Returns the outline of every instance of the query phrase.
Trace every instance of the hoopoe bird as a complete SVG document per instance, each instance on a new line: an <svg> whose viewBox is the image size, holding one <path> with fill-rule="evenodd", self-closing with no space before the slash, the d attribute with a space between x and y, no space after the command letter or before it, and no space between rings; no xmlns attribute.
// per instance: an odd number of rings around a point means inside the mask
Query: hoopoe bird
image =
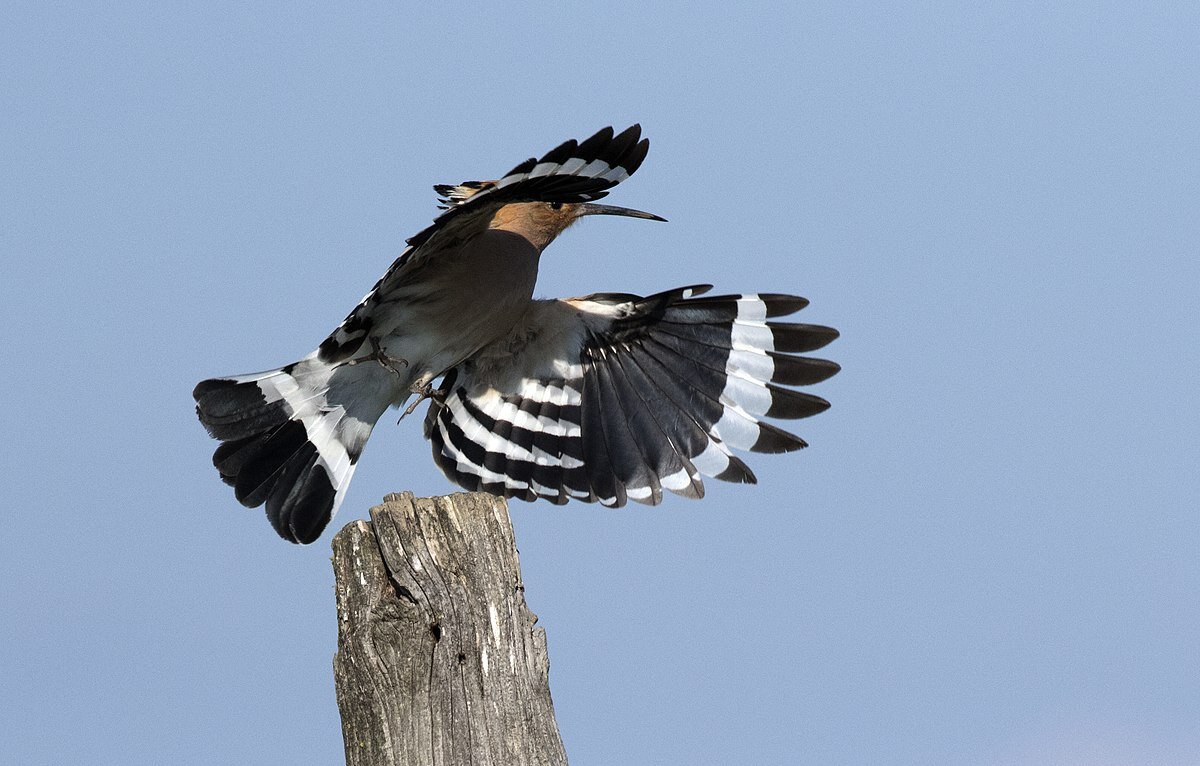
<svg viewBox="0 0 1200 766"><path fill-rule="evenodd" d="M831 361L797 355L821 349L839 335L829 326L771 321L806 307L804 298L784 294L706 295L711 285L683 287L647 296L611 292L566 299L533 299L541 254L564 230L586 215L612 215L664 221L654 214L594 202L638 170L650 146L636 125L618 134L608 127L581 142L572 140L518 165L498 180L435 186L444 210L431 225L408 240L406 249L333 333L305 358L275 370L203 381L193 391L199 420L220 443L212 461L241 504L264 509L277 533L295 543L313 543L334 517L375 424L386 411L417 397L405 414L430 399L423 427L436 463L450 480L469 490L561 504L573 499L619 508L629 501L658 505L665 490L694 499L704 495L703 476L731 482L756 483L755 475L732 450L775 453L803 449L805 441L762 418L797 419L828 409L825 399L792 389L824 381L840 369Z"/></svg>

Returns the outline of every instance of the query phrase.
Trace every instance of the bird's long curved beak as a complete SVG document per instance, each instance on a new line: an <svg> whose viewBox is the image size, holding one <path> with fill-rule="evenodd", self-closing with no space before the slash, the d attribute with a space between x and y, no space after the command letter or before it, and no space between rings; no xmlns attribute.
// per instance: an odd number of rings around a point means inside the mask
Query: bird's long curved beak
<svg viewBox="0 0 1200 766"><path fill-rule="evenodd" d="M642 211L623 207L602 204L590 203L583 203L577 217L592 215L614 215L632 217L665 222L666 219L656 215Z"/></svg>

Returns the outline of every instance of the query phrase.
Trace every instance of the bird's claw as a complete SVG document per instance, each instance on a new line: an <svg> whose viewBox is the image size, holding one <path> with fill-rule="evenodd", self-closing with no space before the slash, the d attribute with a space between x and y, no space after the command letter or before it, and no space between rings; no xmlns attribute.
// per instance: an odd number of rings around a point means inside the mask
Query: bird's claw
<svg viewBox="0 0 1200 766"><path fill-rule="evenodd" d="M402 377L400 371L396 365L401 364L405 367L409 367L409 362L403 358L390 356L385 352L377 338L371 337L369 341L373 350L369 355L349 360L346 365L352 366L361 363L371 361L377 362L386 369L394 374L398 377Z"/></svg>
<svg viewBox="0 0 1200 766"><path fill-rule="evenodd" d="M413 413L425 400L429 399L442 406L445 401L445 392L439 389L434 388L429 382L421 384L416 384L409 390L418 395L418 399L408 406L401 415L397 422L398 425L403 419L403 418Z"/></svg>

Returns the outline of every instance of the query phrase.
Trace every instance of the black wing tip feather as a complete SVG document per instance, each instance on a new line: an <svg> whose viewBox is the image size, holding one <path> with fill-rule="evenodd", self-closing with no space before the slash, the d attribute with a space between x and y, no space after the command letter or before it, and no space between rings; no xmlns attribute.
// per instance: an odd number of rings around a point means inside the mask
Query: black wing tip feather
<svg viewBox="0 0 1200 766"><path fill-rule="evenodd" d="M804 297L786 294L760 293L757 297L766 305L766 317L771 318L793 314L807 307L811 302Z"/></svg>
<svg viewBox="0 0 1200 766"><path fill-rule="evenodd" d="M769 417L783 419L798 419L810 417L830 409L830 402L818 396L781 387L771 384L766 385L771 394L771 404L766 414Z"/></svg>
<svg viewBox="0 0 1200 766"><path fill-rule="evenodd" d="M806 441L791 433L765 422L758 422L759 436L754 445L749 450L753 452L766 453L779 453L790 452L803 449L809 446Z"/></svg>
<svg viewBox="0 0 1200 766"><path fill-rule="evenodd" d="M837 363L829 360L810 357L799 357L772 351L767 353L773 361L774 370L770 382L790 386L802 386L813 385L824 381L841 371L841 366Z"/></svg>
<svg viewBox="0 0 1200 766"><path fill-rule="evenodd" d="M729 455L729 466L723 471L713 478L731 483L758 484L757 478L750 468L742 460L735 456Z"/></svg>
<svg viewBox="0 0 1200 766"><path fill-rule="evenodd" d="M834 328L821 325L794 323L766 322L767 327L772 331L775 351L787 353L804 353L814 351L822 348L840 337L840 332Z"/></svg>

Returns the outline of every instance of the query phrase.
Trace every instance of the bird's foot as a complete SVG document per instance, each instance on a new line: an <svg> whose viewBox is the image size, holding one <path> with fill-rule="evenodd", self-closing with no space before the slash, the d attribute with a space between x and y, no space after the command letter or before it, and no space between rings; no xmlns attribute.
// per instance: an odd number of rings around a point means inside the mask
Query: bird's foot
<svg viewBox="0 0 1200 766"><path fill-rule="evenodd" d="M405 417L413 413L424 401L428 399L433 401L439 405L444 405L446 393L439 389L434 388L429 382L414 384L409 391L418 395L418 399L408 406L397 421L398 424Z"/></svg>
<svg viewBox="0 0 1200 766"><path fill-rule="evenodd" d="M403 358L390 356L385 352L377 338L370 336L369 341L373 350L369 355L349 360L346 364L350 366L365 362L374 361L380 364L398 377L402 377L398 365L402 364L405 368L409 367L409 362Z"/></svg>

